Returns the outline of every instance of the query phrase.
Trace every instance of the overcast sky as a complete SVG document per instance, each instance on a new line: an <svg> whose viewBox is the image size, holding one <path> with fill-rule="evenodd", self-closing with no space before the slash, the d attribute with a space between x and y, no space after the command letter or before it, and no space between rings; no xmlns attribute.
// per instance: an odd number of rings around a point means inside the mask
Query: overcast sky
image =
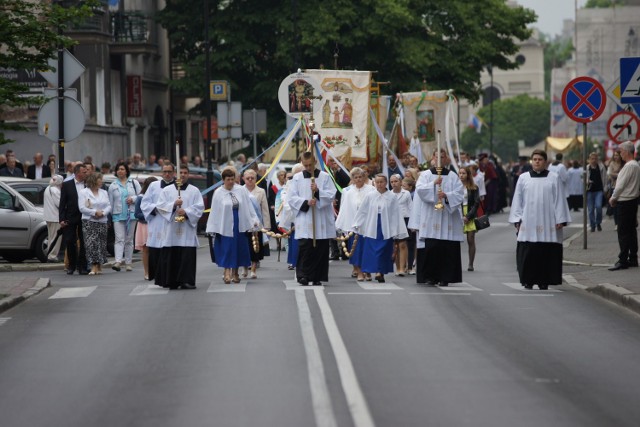
<svg viewBox="0 0 640 427"><path fill-rule="evenodd" d="M576 0L516 0L518 4L535 11L538 16L538 22L532 25L539 29L543 33L553 36L560 34L562 30L562 24L564 19L575 19L575 12ZM577 0L579 8L584 6L587 0Z"/></svg>

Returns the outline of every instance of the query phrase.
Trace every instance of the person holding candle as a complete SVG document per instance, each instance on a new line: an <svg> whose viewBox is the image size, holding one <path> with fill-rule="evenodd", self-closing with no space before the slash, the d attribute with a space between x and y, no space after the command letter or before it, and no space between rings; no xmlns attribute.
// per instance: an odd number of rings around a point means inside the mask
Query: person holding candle
<svg viewBox="0 0 640 427"><path fill-rule="evenodd" d="M439 166L426 170L420 174L416 187L414 201L408 227L417 230L417 256L416 263L417 271L416 278L418 284L424 284L446 286L450 283L462 282L461 254L461 243L463 239L462 205L464 192L463 186L455 172L449 169L450 160L445 149L433 152L433 161Z"/></svg>
<svg viewBox="0 0 640 427"><path fill-rule="evenodd" d="M188 182L189 176L189 169L187 165L182 165L178 168L180 175L180 182L166 187L161 192L156 208L158 213L165 221L165 230L163 238L159 264L155 282L157 285L171 289L196 289L196 263L197 255L196 250L199 245L197 234L197 224L204 211L204 204L202 196L198 188Z"/></svg>

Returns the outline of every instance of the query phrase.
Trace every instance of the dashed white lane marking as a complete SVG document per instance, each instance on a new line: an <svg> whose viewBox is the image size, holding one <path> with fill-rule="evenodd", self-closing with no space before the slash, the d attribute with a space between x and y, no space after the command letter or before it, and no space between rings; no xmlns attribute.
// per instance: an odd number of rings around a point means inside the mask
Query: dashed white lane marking
<svg viewBox="0 0 640 427"><path fill-rule="evenodd" d="M554 294L550 294L532 293L527 293L521 292L523 293L509 294L490 294L490 296L508 296L527 297L551 297L555 296Z"/></svg>
<svg viewBox="0 0 640 427"><path fill-rule="evenodd" d="M0 317L0 326L4 325L5 324L10 320L11 320L11 317Z"/></svg>
<svg viewBox="0 0 640 427"><path fill-rule="evenodd" d="M541 291L536 287L538 286L534 286L534 289L529 290L524 288L520 283L504 283L503 281L503 285L507 286L515 290L517 290L524 293L530 293L538 291ZM562 293L563 291L555 289L547 289L549 290L544 290L545 293Z"/></svg>
<svg viewBox="0 0 640 427"><path fill-rule="evenodd" d="M207 291L209 293L213 292L214 293L224 293L237 292L241 293L246 292L246 283L220 284L215 284L212 282L209 287Z"/></svg>
<svg viewBox="0 0 640 427"><path fill-rule="evenodd" d="M470 296L471 294L472 293L451 292L439 292L435 291L437 292L411 292L410 295L426 295L445 296Z"/></svg>
<svg viewBox="0 0 640 427"><path fill-rule="evenodd" d="M315 419L317 427L333 427L337 426L335 415L332 406L330 395L327 384L324 367L316 335L314 330L313 321L310 310L303 287L298 287L295 291L296 302L298 309L299 319L307 361L307 365L309 382Z"/></svg>
<svg viewBox="0 0 640 427"><path fill-rule="evenodd" d="M155 285L148 284L146 285L139 285L134 288L130 294L130 296L137 296L158 295L165 295L169 293L169 288L163 288L159 286Z"/></svg>
<svg viewBox="0 0 640 427"><path fill-rule="evenodd" d="M354 370L353 365L343 340L323 289L314 286L314 291L321 313L323 321L336 361L343 389L352 418L355 427L372 427L375 425L367 403Z"/></svg>
<svg viewBox="0 0 640 427"><path fill-rule="evenodd" d="M303 289L303 290L324 289L324 285L320 286L303 286L299 284L296 280L285 280L283 281L285 285L287 290Z"/></svg>
<svg viewBox="0 0 640 427"><path fill-rule="evenodd" d="M97 289L97 286L93 286L89 287L83 287L63 288L59 289L56 293L48 298L51 299L77 298L82 298L87 297Z"/></svg>
<svg viewBox="0 0 640 427"><path fill-rule="evenodd" d="M392 293L390 292L375 292L371 291L373 292L327 292L327 294L332 295L392 295Z"/></svg>
<svg viewBox="0 0 640 427"><path fill-rule="evenodd" d="M400 287L391 282L380 283L371 281L372 282L364 281L355 281L362 289L371 291L386 290L404 290Z"/></svg>

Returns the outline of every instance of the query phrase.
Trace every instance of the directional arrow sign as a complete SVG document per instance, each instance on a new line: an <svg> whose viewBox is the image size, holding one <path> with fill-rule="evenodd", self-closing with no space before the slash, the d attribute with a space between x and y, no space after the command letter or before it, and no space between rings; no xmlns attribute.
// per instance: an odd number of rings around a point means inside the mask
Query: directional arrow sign
<svg viewBox="0 0 640 427"><path fill-rule="evenodd" d="M584 76L573 79L565 88L562 97L562 102L563 108L566 113L572 120L582 123L588 123L598 118L603 112L606 106L606 92L600 83L596 80L589 77Z"/></svg>
<svg viewBox="0 0 640 427"><path fill-rule="evenodd" d="M63 53L64 81L64 87L66 88L73 84L84 72L85 68L66 48ZM40 73L53 87L58 87L58 59L48 59L48 65L56 69L56 71L41 71Z"/></svg>
<svg viewBox="0 0 640 427"><path fill-rule="evenodd" d="M639 139L640 129L640 119L632 113L628 111L620 111L611 116L608 122L607 129L610 139L617 143L620 143L629 140L635 141L635 140Z"/></svg>

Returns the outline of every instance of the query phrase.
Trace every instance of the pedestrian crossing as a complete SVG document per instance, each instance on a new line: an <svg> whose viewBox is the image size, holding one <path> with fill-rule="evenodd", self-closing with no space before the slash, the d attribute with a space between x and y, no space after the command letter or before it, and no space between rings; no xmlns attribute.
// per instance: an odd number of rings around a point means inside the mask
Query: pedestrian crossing
<svg viewBox="0 0 640 427"><path fill-rule="evenodd" d="M344 283L336 283L319 286L302 286L294 280L283 280L284 289L289 291L299 289L304 290L327 289L327 295L391 295L406 292L411 295L465 296L488 291L487 286L465 282L450 284L446 287L418 285L414 282L401 283L389 281L382 283L364 281L360 282L353 279L353 285L344 286ZM207 294L243 294L249 291L252 286L247 286L250 282L259 286L258 282L243 281L236 284L225 284L217 282L211 282L206 288L201 286L195 291L174 291L151 284L132 285L132 289L128 291L128 296L140 297L165 296L173 292L197 292L204 289ZM495 292L496 288L492 285L489 295L494 296L553 296L564 292L560 289L554 288L546 290L528 290L523 288L520 283L505 282L498 284L504 287L505 292ZM102 288L109 288L109 284L104 286L74 287L60 287L47 298L52 300L61 299L87 298Z"/></svg>

